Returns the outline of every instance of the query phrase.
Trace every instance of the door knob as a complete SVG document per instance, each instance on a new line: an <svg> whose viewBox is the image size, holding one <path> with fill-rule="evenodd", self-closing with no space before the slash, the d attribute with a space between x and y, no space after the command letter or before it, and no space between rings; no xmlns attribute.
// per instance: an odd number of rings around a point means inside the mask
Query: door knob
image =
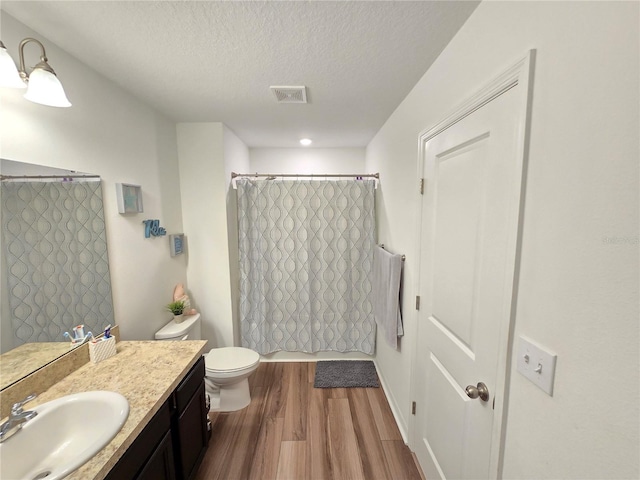
<svg viewBox="0 0 640 480"><path fill-rule="evenodd" d="M481 400L487 402L489 399L489 391L487 387L484 383L480 382L476 385L478 386L468 385L465 390L467 396L473 399L480 397Z"/></svg>

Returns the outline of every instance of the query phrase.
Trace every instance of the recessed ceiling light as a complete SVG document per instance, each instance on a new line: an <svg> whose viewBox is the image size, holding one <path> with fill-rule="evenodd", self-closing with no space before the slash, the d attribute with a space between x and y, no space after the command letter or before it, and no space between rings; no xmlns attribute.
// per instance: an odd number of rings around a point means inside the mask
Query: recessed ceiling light
<svg viewBox="0 0 640 480"><path fill-rule="evenodd" d="M311 145L312 141L311 139L305 138L300 140L300 144L304 146L308 146Z"/></svg>

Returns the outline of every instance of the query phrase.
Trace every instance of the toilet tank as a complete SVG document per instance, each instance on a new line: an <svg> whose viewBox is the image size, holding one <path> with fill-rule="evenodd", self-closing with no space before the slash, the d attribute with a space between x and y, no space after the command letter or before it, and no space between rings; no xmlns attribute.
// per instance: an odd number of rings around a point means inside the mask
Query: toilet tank
<svg viewBox="0 0 640 480"><path fill-rule="evenodd" d="M155 334L155 340L201 340L201 325L200 314L198 313L194 315L185 315L184 319L181 323L177 323L173 320L166 325Z"/></svg>

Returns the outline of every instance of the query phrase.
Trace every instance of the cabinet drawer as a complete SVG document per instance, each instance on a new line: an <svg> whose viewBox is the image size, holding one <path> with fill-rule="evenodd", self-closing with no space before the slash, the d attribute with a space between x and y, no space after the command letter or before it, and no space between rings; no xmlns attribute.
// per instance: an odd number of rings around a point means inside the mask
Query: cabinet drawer
<svg viewBox="0 0 640 480"><path fill-rule="evenodd" d="M205 366L204 357L201 356L184 379L179 385L175 391L175 403L178 414L182 413L188 404L191 398L198 389L202 383L205 375Z"/></svg>

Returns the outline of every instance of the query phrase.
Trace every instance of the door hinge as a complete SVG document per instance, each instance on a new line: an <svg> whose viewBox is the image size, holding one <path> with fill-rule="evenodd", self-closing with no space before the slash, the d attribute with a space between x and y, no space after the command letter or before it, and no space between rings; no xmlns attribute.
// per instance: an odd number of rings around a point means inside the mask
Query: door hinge
<svg viewBox="0 0 640 480"><path fill-rule="evenodd" d="M412 403L412 412L411 410L412 415L415 415L416 413L416 403L414 400Z"/></svg>
<svg viewBox="0 0 640 480"><path fill-rule="evenodd" d="M495 410L495 397L494 395L492 409Z"/></svg>
<svg viewBox="0 0 640 480"><path fill-rule="evenodd" d="M421 297L420 296L416 296L416 300L415 305L416 310L420 310L420 301Z"/></svg>
<svg viewBox="0 0 640 480"><path fill-rule="evenodd" d="M419 182L419 191L422 196L424 193L425 179L423 178L421 178Z"/></svg>

